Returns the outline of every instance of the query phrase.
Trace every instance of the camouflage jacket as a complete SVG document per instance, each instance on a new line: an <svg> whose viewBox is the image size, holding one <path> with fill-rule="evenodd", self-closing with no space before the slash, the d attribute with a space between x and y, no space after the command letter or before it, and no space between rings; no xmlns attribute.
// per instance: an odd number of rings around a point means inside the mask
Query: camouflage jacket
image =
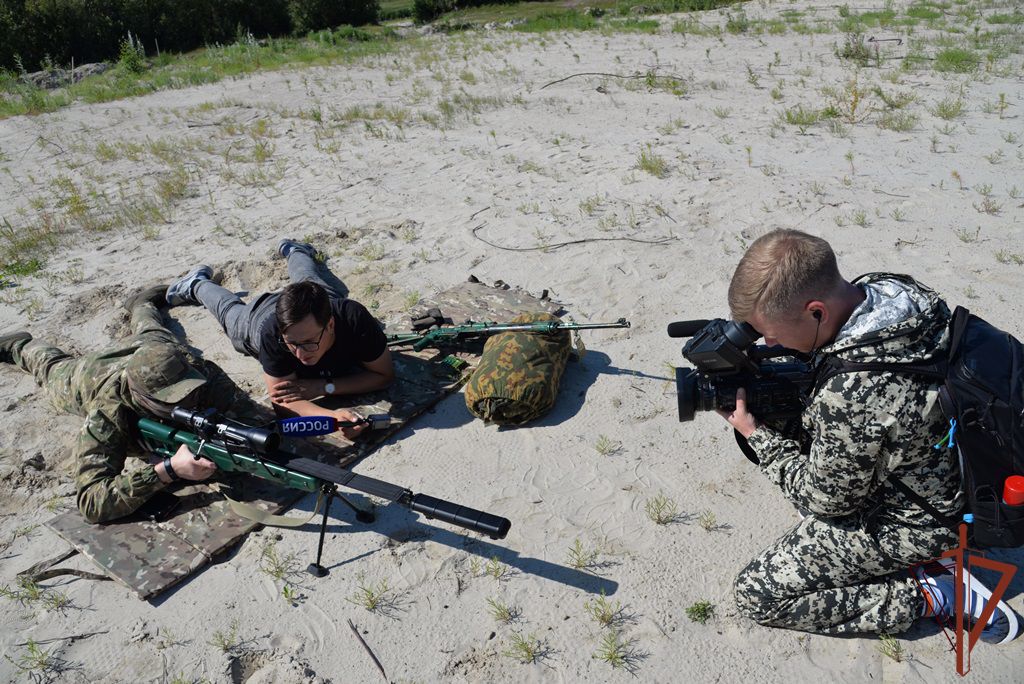
<svg viewBox="0 0 1024 684"><path fill-rule="evenodd" d="M158 478L137 440L137 420L147 414L133 404L124 375L124 370L131 355L147 342L181 345L180 341L162 325L158 312L151 304L137 306L132 313L133 335L105 350L88 354L70 363L66 368L65 391L53 396L59 408L85 416L85 422L73 450L78 508L89 522L104 522L134 513L152 495L166 486ZM206 405L225 410L235 396L235 387L219 367L188 353L189 362L204 373L209 380ZM129 455L145 460L145 467L125 468Z"/></svg>
<svg viewBox="0 0 1024 684"><path fill-rule="evenodd" d="M802 426L811 439L810 454L801 454L799 444L762 425L748 439L761 461L761 469L799 507L823 517L866 515L883 523L934 529L939 523L900 493L887 479L893 471L907 485L946 515L955 515L962 506L960 469L953 449L934 450L948 428L938 403L938 383L909 373L877 372L840 373L823 383L802 415ZM909 362L923 360L948 349L950 310L937 294L907 276L873 273L855 281L868 295L830 345L823 348L820 353L858 362Z"/></svg>

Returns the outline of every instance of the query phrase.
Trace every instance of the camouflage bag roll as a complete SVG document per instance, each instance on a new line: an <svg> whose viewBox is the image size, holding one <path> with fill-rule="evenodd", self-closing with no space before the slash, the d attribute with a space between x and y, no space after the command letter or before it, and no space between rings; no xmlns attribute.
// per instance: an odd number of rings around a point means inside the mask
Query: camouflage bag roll
<svg viewBox="0 0 1024 684"><path fill-rule="evenodd" d="M480 362L466 385L465 398L469 411L486 422L504 425L518 425L537 418L551 409L557 397L559 386L571 349L571 339L567 330L553 333L505 332L490 337L485 344ZM529 323L559 319L548 313L527 313L515 317L511 323Z"/></svg>

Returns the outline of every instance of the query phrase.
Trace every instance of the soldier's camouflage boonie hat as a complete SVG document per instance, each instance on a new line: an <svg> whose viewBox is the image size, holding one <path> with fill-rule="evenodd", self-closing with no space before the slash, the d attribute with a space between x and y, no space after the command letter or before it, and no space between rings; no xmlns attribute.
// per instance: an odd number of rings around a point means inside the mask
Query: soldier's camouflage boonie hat
<svg viewBox="0 0 1024 684"><path fill-rule="evenodd" d="M167 344L144 344L133 354L126 367L125 371L133 391L142 391L150 398L168 404L175 404L206 383L207 379L201 372L189 364L181 349Z"/></svg>

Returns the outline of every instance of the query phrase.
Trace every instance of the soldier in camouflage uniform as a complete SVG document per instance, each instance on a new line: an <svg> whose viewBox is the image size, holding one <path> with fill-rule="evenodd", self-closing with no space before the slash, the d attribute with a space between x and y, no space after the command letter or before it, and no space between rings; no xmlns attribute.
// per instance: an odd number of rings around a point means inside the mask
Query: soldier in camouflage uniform
<svg viewBox="0 0 1024 684"><path fill-rule="evenodd" d="M131 514L151 497L177 479L204 480L213 474L217 466L205 458L196 460L183 444L174 456L152 464L138 446L136 423L140 417L167 419L174 405L224 409L234 395L234 385L215 364L194 357L163 324L155 302L163 303L165 286L144 290L125 304L131 314L132 335L113 347L76 358L55 347L33 341L29 333L16 333L0 337L0 359L32 374L57 409L86 417L85 423L73 449L78 508L89 522L105 522ZM147 461L137 467L126 467L127 456L134 456Z"/></svg>
<svg viewBox="0 0 1024 684"><path fill-rule="evenodd" d="M721 413L759 455L761 471L803 512L803 520L744 568L734 583L739 611L761 624L820 633L901 632L931 609L908 566L934 558L958 543L956 535L899 492L887 479L891 472L942 513L955 518L962 508L961 477L954 450L932 448L948 430L938 402L936 381L887 371L837 374L820 387L802 416L802 428L810 439L809 454L797 440L788 439L747 412L742 389L738 394L736 411ZM797 231L774 231L756 241L738 265L728 294L734 319L750 322L768 343L858 362L914 362L948 350L950 309L935 293L906 276L874 273L850 283L841 278L831 248L825 241Z"/></svg>

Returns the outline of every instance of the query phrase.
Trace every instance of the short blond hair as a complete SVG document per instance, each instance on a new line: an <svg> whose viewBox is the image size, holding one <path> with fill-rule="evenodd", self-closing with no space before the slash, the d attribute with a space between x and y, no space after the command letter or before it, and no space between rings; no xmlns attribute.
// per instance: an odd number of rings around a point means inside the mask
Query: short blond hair
<svg viewBox="0 0 1024 684"><path fill-rule="evenodd" d="M765 318L789 320L797 315L798 309L808 301L825 297L841 287L843 280L839 272L835 255L829 243L823 239L797 230L781 229L763 235L752 244L741 259L733 275L728 292L728 300L732 316L735 320L746 321L756 312Z"/></svg>

